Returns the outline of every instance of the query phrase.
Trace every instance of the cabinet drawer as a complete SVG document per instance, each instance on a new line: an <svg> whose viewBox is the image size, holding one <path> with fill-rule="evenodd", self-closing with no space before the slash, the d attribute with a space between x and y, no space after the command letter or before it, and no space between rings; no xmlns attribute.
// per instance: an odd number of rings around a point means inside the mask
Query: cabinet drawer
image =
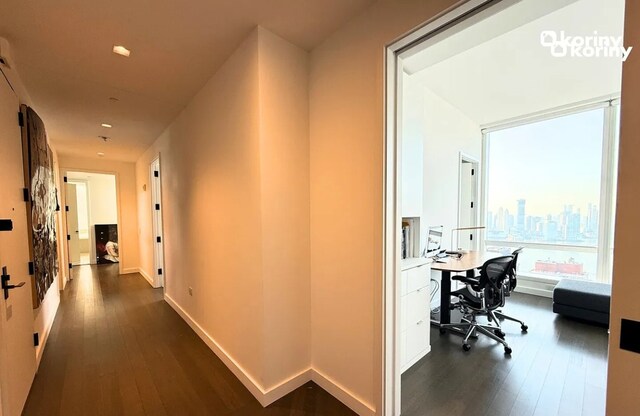
<svg viewBox="0 0 640 416"><path fill-rule="evenodd" d="M430 265L424 265L407 270L408 274L408 289L407 287L408 292L411 292L429 285L430 277Z"/></svg>
<svg viewBox="0 0 640 416"><path fill-rule="evenodd" d="M405 363L415 358L419 354L428 349L429 345L430 323L426 318L417 322L410 326L406 333L406 358Z"/></svg>
<svg viewBox="0 0 640 416"><path fill-rule="evenodd" d="M423 319L427 319L430 315L429 306L429 293L428 288L422 288L410 293L402 299L406 302L406 329L408 329L410 325L414 324Z"/></svg>
<svg viewBox="0 0 640 416"><path fill-rule="evenodd" d="M401 278L400 287L400 296L405 296L408 292L408 287L409 271L406 270L401 272L400 280Z"/></svg>

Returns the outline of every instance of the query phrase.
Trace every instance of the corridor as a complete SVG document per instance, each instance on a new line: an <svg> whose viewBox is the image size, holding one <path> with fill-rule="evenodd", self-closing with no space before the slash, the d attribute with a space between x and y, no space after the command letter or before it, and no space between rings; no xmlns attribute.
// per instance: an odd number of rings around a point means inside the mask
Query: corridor
<svg viewBox="0 0 640 416"><path fill-rule="evenodd" d="M73 268L74 278L61 295L61 301L41 363L26 404L23 415L299 415L314 414L331 415L352 414L350 410L313 383L309 383L264 409L250 393L164 300L161 289L152 289L139 274L118 275L118 265L84 266Z"/></svg>

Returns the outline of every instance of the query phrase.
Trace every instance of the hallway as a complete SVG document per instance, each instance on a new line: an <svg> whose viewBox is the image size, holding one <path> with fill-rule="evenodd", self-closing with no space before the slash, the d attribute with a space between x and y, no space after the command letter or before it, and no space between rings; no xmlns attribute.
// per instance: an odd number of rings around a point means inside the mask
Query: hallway
<svg viewBox="0 0 640 416"><path fill-rule="evenodd" d="M118 264L103 266L85 266L73 268L74 278L61 295L61 301L42 360L24 410L24 415L301 415L313 414L330 415L353 414L350 410L313 383L307 384L264 409L250 393L164 300L161 289L152 289L139 274L118 275Z"/></svg>

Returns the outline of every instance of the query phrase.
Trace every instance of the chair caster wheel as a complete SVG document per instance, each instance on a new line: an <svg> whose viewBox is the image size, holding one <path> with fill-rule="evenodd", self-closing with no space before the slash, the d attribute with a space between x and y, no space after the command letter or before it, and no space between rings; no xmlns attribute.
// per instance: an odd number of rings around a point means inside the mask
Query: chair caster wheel
<svg viewBox="0 0 640 416"><path fill-rule="evenodd" d="M466 351L470 351L471 349L471 345L466 343L462 345L463 350Z"/></svg>
<svg viewBox="0 0 640 416"><path fill-rule="evenodd" d="M440 334L444 334L448 331L446 329L442 328L439 329Z"/></svg>
<svg viewBox="0 0 640 416"><path fill-rule="evenodd" d="M523 324L522 326L521 324L521 331L523 332L527 332L528 328L528 326Z"/></svg>
<svg viewBox="0 0 640 416"><path fill-rule="evenodd" d="M494 329L494 334L500 338L503 339L505 338L505 334L502 330L498 329L496 329L495 331Z"/></svg>
<svg viewBox="0 0 640 416"><path fill-rule="evenodd" d="M509 347L505 347L504 350L505 354L510 355L512 353L512 349Z"/></svg>

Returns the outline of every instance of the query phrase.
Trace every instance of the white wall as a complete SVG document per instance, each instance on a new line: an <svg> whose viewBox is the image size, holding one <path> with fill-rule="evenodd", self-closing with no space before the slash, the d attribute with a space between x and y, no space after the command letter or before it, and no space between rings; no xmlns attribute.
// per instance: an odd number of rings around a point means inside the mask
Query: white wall
<svg viewBox="0 0 640 416"><path fill-rule="evenodd" d="M447 249L451 247L451 230L458 226L458 206L459 154L462 152L480 161L482 153L482 134L479 126L464 114L426 88L423 88L424 98L423 114L424 118L424 170L423 221L426 226L444 225L444 232L442 246Z"/></svg>
<svg viewBox="0 0 640 416"><path fill-rule="evenodd" d="M145 274L152 276L153 264L149 164L159 153L161 164L162 197L165 255L165 290L167 300L222 359L261 402L266 404L308 380L310 363L309 340L309 176L307 52L258 27L251 33L150 148L141 156L136 165L142 263Z"/></svg>
<svg viewBox="0 0 640 416"><path fill-rule="evenodd" d="M421 151L423 174L421 181L423 185L421 223L421 251L426 246L428 227L444 225L442 248L449 249L451 245L451 229L458 227L458 209L459 153L462 152L481 161L482 147L482 134L479 126L464 114L418 82L417 75L405 75L403 81L404 88L403 107L403 163L416 163L415 152ZM439 291L434 296L432 307L439 306ZM432 278L440 280L440 272L433 271ZM403 174L410 170L403 166Z"/></svg>
<svg viewBox="0 0 640 416"><path fill-rule="evenodd" d="M264 376L265 386L269 388L310 368L310 344L309 219L309 178L308 53L259 27L260 136L263 244L262 248L264 300L265 365Z"/></svg>
<svg viewBox="0 0 640 416"><path fill-rule="evenodd" d="M341 389L329 390L363 414L381 412L382 393L382 304L383 202L384 58L385 45L454 4L454 0L408 0L398 1L384 0L378 2L346 23L312 51L310 70L310 129L311 269L312 363L314 370L323 374Z"/></svg>
<svg viewBox="0 0 640 416"><path fill-rule="evenodd" d="M88 177L89 207L89 222L92 229L95 224L117 224L117 206L116 183L115 176L106 174L93 174Z"/></svg>

